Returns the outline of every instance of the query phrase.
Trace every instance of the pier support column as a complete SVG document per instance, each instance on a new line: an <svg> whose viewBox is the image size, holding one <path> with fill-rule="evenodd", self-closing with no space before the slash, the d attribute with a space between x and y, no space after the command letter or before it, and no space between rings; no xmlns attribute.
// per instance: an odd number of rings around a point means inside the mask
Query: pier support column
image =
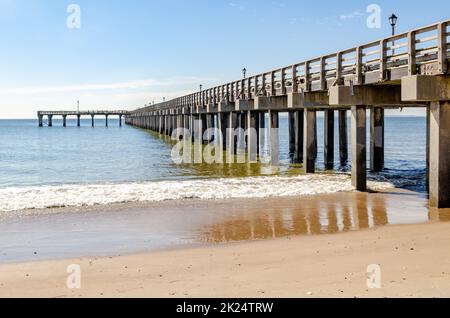
<svg viewBox="0 0 450 318"><path fill-rule="evenodd" d="M190 130L189 120L190 116L188 114L184 114L183 117L183 128L186 130Z"/></svg>
<svg viewBox="0 0 450 318"><path fill-rule="evenodd" d="M48 115L48 126L51 127L53 126L52 119L53 119L53 115Z"/></svg>
<svg viewBox="0 0 450 318"><path fill-rule="evenodd" d="M119 127L122 127L122 115L119 115Z"/></svg>
<svg viewBox="0 0 450 318"><path fill-rule="evenodd" d="M380 107L375 107L371 109L370 128L371 136L370 142L371 146L370 153L370 168L372 172L379 172L383 170L384 164L384 109Z"/></svg>
<svg viewBox="0 0 450 318"><path fill-rule="evenodd" d="M77 117L77 127L80 127L81 125L81 115L78 114Z"/></svg>
<svg viewBox="0 0 450 318"><path fill-rule="evenodd" d="M279 115L278 111L269 110L271 111L269 111L270 135L270 149L271 165L276 167L279 163Z"/></svg>
<svg viewBox="0 0 450 318"><path fill-rule="evenodd" d="M91 127L95 127L95 116L93 115L91 115Z"/></svg>
<svg viewBox="0 0 450 318"><path fill-rule="evenodd" d="M207 114L202 114L200 115L201 125L201 139L203 142L203 138L205 135L205 133L207 129L208 125L208 119Z"/></svg>
<svg viewBox="0 0 450 318"><path fill-rule="evenodd" d="M426 187L429 192L430 180L430 133L431 113L431 108L429 105L426 109Z"/></svg>
<svg viewBox="0 0 450 318"><path fill-rule="evenodd" d="M352 152L352 184L356 189L358 191L367 191L367 174L366 159L367 161L366 152L366 106L352 106L351 111L351 130Z"/></svg>
<svg viewBox="0 0 450 318"><path fill-rule="evenodd" d="M206 128L207 130L216 128L215 127L215 122L214 115L212 114L207 114L206 117L206 122L207 126ZM213 136L210 134L208 134L207 141L209 143L213 141Z"/></svg>
<svg viewBox="0 0 450 318"><path fill-rule="evenodd" d="M324 157L325 169L329 170L334 168L334 110L326 110L324 118Z"/></svg>
<svg viewBox="0 0 450 318"><path fill-rule="evenodd" d="M105 116L105 122L107 128L108 126L108 115Z"/></svg>
<svg viewBox="0 0 450 318"><path fill-rule="evenodd" d="M257 131L259 130L259 116L258 112L252 111L248 111L247 114L247 121L248 125L247 136L247 145L248 159L250 163L252 163L257 162L258 146L258 135Z"/></svg>
<svg viewBox="0 0 450 318"><path fill-rule="evenodd" d="M247 119L248 117L246 112L241 112L239 113L238 114L238 124L240 129L239 134L239 140L238 145L239 143L239 150L242 152L239 154L245 155L245 150L247 149L246 136L245 132L247 131L248 124Z"/></svg>
<svg viewBox="0 0 450 318"><path fill-rule="evenodd" d="M295 155L295 151L296 147L295 143L296 137L295 131L296 133L295 126L295 113L293 112L288 112L288 116L289 136L289 154L292 161L294 161Z"/></svg>
<svg viewBox="0 0 450 318"><path fill-rule="evenodd" d="M339 110L339 140L340 158L340 162L341 166L346 166L348 162L348 129L347 110Z"/></svg>
<svg viewBox="0 0 450 318"><path fill-rule="evenodd" d="M298 110L294 112L294 127L295 141L294 162L297 163L303 163L303 157L304 145L303 147L304 140L303 136L304 132L304 110Z"/></svg>
<svg viewBox="0 0 450 318"><path fill-rule="evenodd" d="M238 121L238 114L235 112L230 112L228 115L228 125L227 130L226 145L228 153L227 157L229 158L233 155L237 154L237 149L238 139L236 134L236 130L239 126ZM233 162L230 160L228 160L229 163Z"/></svg>
<svg viewBox="0 0 450 318"><path fill-rule="evenodd" d="M67 125L67 115L63 115L62 118L63 116L63 127L66 127Z"/></svg>
<svg viewBox="0 0 450 318"><path fill-rule="evenodd" d="M430 170L429 185L430 193L430 206L440 208L450 208L450 122L450 102L432 102L430 109Z"/></svg>
<svg viewBox="0 0 450 318"><path fill-rule="evenodd" d="M262 112L259 112L259 123L258 142L258 152L260 157L262 157L265 145L266 139L266 114L263 110Z"/></svg>
<svg viewBox="0 0 450 318"><path fill-rule="evenodd" d="M167 135L168 133L168 125L169 121L168 119L168 115L165 113L163 116L163 135Z"/></svg>
<svg viewBox="0 0 450 318"><path fill-rule="evenodd" d="M229 113L219 113L218 115L218 119L217 119L219 127L218 127L221 133L221 145L223 150L226 150L227 148L227 124L229 121Z"/></svg>
<svg viewBox="0 0 450 318"><path fill-rule="evenodd" d="M39 127L43 127L43 116L42 115L38 115L38 123Z"/></svg>
<svg viewBox="0 0 450 318"><path fill-rule="evenodd" d="M311 109L305 109L304 114L304 136L303 165L305 173L315 173L315 165L317 150L316 132L317 130L317 118L316 111Z"/></svg>

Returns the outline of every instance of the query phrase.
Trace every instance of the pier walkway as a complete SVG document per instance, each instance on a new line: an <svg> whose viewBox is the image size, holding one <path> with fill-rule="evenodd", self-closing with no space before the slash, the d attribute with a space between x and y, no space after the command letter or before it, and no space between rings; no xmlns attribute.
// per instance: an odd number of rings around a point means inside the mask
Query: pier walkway
<svg viewBox="0 0 450 318"><path fill-rule="evenodd" d="M38 111L38 118L39 128L44 126L43 120L45 115L48 119L48 126L51 127L53 126L53 116L61 116L63 120L63 127L67 127L67 116L75 116L77 119L77 126L80 127L81 125L81 116L91 116L91 124L93 128L95 125L95 116L105 116L105 124L108 128L108 120L110 116L119 116L119 125L122 126L122 118L130 114L129 111L118 110L120 111Z"/></svg>

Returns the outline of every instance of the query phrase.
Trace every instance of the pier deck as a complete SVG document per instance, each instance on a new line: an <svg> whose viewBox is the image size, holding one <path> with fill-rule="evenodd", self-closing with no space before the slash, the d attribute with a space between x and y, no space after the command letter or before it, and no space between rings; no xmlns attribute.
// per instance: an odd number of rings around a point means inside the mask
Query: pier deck
<svg viewBox="0 0 450 318"><path fill-rule="evenodd" d="M63 127L67 127L67 116L76 116L77 120L77 126L80 127L81 125L81 116L91 116L91 124L93 128L95 124L95 116L105 116L105 125L108 126L108 120L110 116L119 116L119 125L122 126L122 118L130 114L130 112L122 110L112 111L98 110L96 111L38 111L38 117L39 127L44 127L43 119L45 115L48 119L48 126L51 127L53 126L53 116L61 116L63 120Z"/></svg>

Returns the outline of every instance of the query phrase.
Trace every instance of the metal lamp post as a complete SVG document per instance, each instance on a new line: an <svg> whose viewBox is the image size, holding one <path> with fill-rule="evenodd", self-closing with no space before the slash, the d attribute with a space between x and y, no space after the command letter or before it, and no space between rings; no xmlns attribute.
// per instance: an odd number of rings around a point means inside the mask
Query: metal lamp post
<svg viewBox="0 0 450 318"><path fill-rule="evenodd" d="M392 14L389 18L390 23L392 28L392 36L395 36L395 27L397 23L398 17L394 14ZM396 48L392 48L392 56L396 55L395 54L395 49ZM394 47L395 45L395 40L392 41L392 46Z"/></svg>
<svg viewBox="0 0 450 318"><path fill-rule="evenodd" d="M394 14L392 14L389 18L390 23L392 28L392 36L396 35L395 34L395 27L397 23L398 17Z"/></svg>

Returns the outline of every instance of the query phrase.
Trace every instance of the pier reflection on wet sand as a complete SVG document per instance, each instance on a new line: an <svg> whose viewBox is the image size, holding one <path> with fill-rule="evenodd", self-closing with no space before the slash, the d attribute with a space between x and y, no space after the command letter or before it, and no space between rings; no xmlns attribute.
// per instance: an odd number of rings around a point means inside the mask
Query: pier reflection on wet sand
<svg viewBox="0 0 450 318"><path fill-rule="evenodd" d="M230 242L257 240L296 236L341 233L391 225L414 224L441 221L450 221L450 209L430 210L426 196L404 190L394 190L389 193L343 193L300 197L218 200L196 200L156 202L90 207L79 209L62 208L49 211L29 211L32 215L6 218L0 222L0 263L86 256L106 256L128 253L197 246L205 246Z"/></svg>
<svg viewBox="0 0 450 318"><path fill-rule="evenodd" d="M237 241L254 240L303 235L331 234L336 233L354 231L388 225L399 224L424 223L428 221L450 221L450 210L429 210L426 203L426 197L412 193L400 193L394 192L383 195L379 194L349 193L342 194L337 201L335 195L310 198L281 200L279 206L263 208L259 207L247 207L240 212L237 208L225 218L203 231L200 236L201 241L209 243L216 243ZM292 204L294 200L297 205Z"/></svg>

